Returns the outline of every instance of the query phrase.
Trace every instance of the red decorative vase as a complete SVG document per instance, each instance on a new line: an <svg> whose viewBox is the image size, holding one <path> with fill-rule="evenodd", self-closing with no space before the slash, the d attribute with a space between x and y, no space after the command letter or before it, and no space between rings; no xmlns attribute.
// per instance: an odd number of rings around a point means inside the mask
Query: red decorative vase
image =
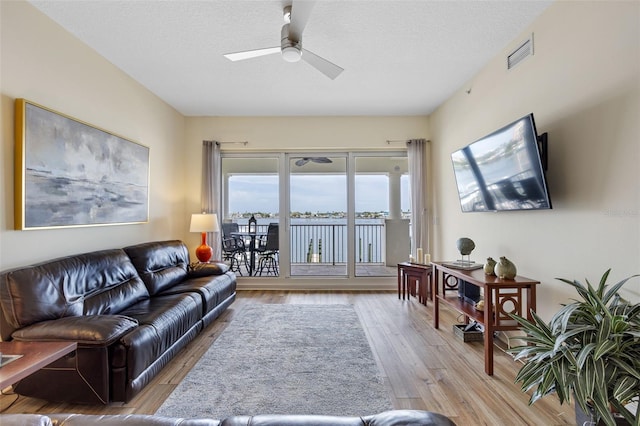
<svg viewBox="0 0 640 426"><path fill-rule="evenodd" d="M201 244L196 250L196 256L200 262L206 263L211 259L213 255L213 251L212 247L208 246L206 242L206 232L202 232L201 237Z"/></svg>

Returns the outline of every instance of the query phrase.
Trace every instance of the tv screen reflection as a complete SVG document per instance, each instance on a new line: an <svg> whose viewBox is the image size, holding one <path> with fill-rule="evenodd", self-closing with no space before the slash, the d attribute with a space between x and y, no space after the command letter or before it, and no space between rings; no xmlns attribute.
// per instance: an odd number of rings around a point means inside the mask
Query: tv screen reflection
<svg viewBox="0 0 640 426"><path fill-rule="evenodd" d="M537 136L532 114L531 114L451 154L462 210L466 212L539 209L547 209L551 207L538 149Z"/></svg>

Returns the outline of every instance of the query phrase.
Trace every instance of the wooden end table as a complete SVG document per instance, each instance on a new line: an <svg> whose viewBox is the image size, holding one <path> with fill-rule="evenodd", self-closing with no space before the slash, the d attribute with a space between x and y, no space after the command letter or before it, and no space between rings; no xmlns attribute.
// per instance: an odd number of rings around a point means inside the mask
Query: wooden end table
<svg viewBox="0 0 640 426"><path fill-rule="evenodd" d="M417 293L419 302L425 305L427 304L427 297L433 301L432 274L432 266L430 265L405 262L397 263L398 277L398 298L405 299L405 295L408 297Z"/></svg>
<svg viewBox="0 0 640 426"><path fill-rule="evenodd" d="M0 389L3 389L21 380L53 362L76 350L77 346L77 342L31 342L11 341L7 342L0 342L0 351L4 355L24 355L0 368Z"/></svg>

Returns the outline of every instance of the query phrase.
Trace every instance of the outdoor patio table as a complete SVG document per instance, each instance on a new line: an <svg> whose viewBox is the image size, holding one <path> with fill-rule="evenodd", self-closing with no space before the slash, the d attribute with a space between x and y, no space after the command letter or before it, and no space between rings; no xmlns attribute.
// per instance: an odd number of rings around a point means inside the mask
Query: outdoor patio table
<svg viewBox="0 0 640 426"><path fill-rule="evenodd" d="M254 274L255 264L256 240L260 237L266 236L268 233L259 231L254 232L238 231L240 232L232 232L230 236L244 238L244 239L248 238L250 239L249 250L250 254L249 259L249 268L248 275L251 276Z"/></svg>

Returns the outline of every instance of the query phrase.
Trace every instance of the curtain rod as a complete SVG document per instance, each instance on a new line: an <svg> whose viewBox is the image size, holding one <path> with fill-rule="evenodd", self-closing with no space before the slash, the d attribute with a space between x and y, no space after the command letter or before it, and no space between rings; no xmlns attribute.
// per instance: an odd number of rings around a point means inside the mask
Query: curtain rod
<svg viewBox="0 0 640 426"><path fill-rule="evenodd" d="M207 142L214 142L219 145L224 144L241 144L246 146L249 142L247 141L215 141L211 140L209 141L204 141Z"/></svg>
<svg viewBox="0 0 640 426"><path fill-rule="evenodd" d="M411 143L411 139L404 139L400 140L386 140L387 144L400 143ZM432 142L429 140L424 140L427 142Z"/></svg>

